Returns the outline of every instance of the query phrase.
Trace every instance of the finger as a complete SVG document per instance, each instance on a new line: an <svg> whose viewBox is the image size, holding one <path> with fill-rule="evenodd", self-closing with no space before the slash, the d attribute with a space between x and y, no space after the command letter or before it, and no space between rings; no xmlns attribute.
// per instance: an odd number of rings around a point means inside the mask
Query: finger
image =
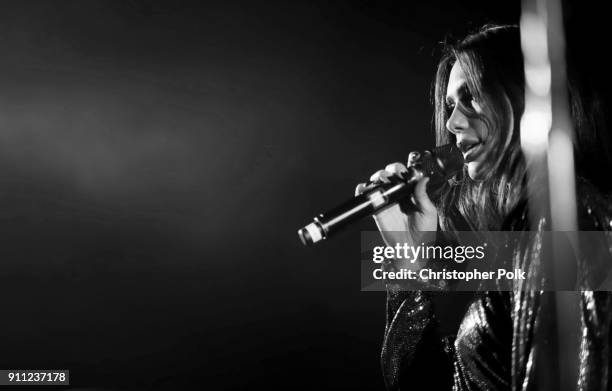
<svg viewBox="0 0 612 391"><path fill-rule="evenodd" d="M367 186L367 184L365 183L360 183L356 186L355 191L355 196L359 196L361 194L366 190Z"/></svg>
<svg viewBox="0 0 612 391"><path fill-rule="evenodd" d="M417 151L413 151L409 153L407 165L409 166L413 166L419 163L421 158L421 154Z"/></svg>
<svg viewBox="0 0 612 391"><path fill-rule="evenodd" d="M370 181L374 183L390 183L390 182L389 178L388 180L389 174L386 170L380 170L376 172L370 177Z"/></svg>
<svg viewBox="0 0 612 391"><path fill-rule="evenodd" d="M394 163L391 163L385 167L385 171L390 175L388 176L396 176L403 179L404 176L408 171L407 167L403 164L398 162Z"/></svg>
<svg viewBox="0 0 612 391"><path fill-rule="evenodd" d="M416 207L420 210L424 212L431 211L435 211L435 206L432 202L427 193L427 184L431 178L425 177L418 181L415 187L414 194L414 200Z"/></svg>

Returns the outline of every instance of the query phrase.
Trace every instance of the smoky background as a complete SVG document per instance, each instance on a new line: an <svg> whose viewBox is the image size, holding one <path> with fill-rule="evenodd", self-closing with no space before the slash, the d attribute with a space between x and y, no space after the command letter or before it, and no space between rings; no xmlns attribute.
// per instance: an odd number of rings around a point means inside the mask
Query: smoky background
<svg viewBox="0 0 612 391"><path fill-rule="evenodd" d="M359 229L373 229L370 221L314 248L304 248L295 232L316 214L351 196L355 185L392 161L404 161L410 151L432 147L430 91L441 42L447 34L461 36L487 22L518 23L520 2L499 2L293 1L38 1L0 3L0 315L0 369L69 368L72 385L159 388L204 384L220 389L241 389L248 386L301 389L382 389L379 355L385 321L383 292L360 292Z"/></svg>

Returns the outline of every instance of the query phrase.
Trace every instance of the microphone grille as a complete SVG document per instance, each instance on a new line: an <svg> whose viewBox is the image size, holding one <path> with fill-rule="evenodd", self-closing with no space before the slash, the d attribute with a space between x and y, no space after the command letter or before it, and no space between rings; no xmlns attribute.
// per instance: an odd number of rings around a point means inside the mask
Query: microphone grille
<svg viewBox="0 0 612 391"><path fill-rule="evenodd" d="M432 149L431 151L426 151L426 157L423 162L423 169L430 177L443 177L446 181L463 168L464 162L463 156L457 147L453 144L447 144Z"/></svg>

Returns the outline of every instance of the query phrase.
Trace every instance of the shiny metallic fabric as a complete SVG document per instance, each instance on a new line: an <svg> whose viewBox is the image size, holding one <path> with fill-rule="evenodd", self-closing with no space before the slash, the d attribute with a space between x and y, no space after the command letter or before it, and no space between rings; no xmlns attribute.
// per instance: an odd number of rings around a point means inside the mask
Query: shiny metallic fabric
<svg viewBox="0 0 612 391"><path fill-rule="evenodd" d="M548 223L543 216L538 223L538 231L530 234L529 240L511 248L509 262L530 271L529 287L517 286L513 292L474 292L456 332L453 336L439 332L440 326L436 314L445 309L436 307L436 302L442 294L447 298L459 297L459 293L445 292L404 291L388 284L387 293L387 316L381 358L382 370L387 390L537 390L558 382L559 375L546 366L555 358L547 356L555 348L555 330L557 319L554 310L555 292L546 292L547 283L543 271L548 251L540 233L547 229ZM601 242L588 244L574 260L577 273L575 284L580 292L575 294L579 309L577 321L578 334L566 336L574 339L579 350L577 360L577 383L570 389L585 390L612 390L610 346L612 342L610 335L612 320L612 244L611 235L601 235ZM585 181L578 180L579 228L584 231L612 230L612 199L601 195ZM528 226L526 207L511 216L509 227L514 230L526 230Z"/></svg>

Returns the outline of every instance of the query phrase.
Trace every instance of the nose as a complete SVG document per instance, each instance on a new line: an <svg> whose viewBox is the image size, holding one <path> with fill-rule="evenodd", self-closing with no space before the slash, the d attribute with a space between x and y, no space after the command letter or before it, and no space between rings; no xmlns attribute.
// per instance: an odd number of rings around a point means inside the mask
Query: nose
<svg viewBox="0 0 612 391"><path fill-rule="evenodd" d="M457 104L454 108L451 114L446 123L446 127L448 131L454 134L463 131L468 128L469 124L468 119L465 114L461 112Z"/></svg>

